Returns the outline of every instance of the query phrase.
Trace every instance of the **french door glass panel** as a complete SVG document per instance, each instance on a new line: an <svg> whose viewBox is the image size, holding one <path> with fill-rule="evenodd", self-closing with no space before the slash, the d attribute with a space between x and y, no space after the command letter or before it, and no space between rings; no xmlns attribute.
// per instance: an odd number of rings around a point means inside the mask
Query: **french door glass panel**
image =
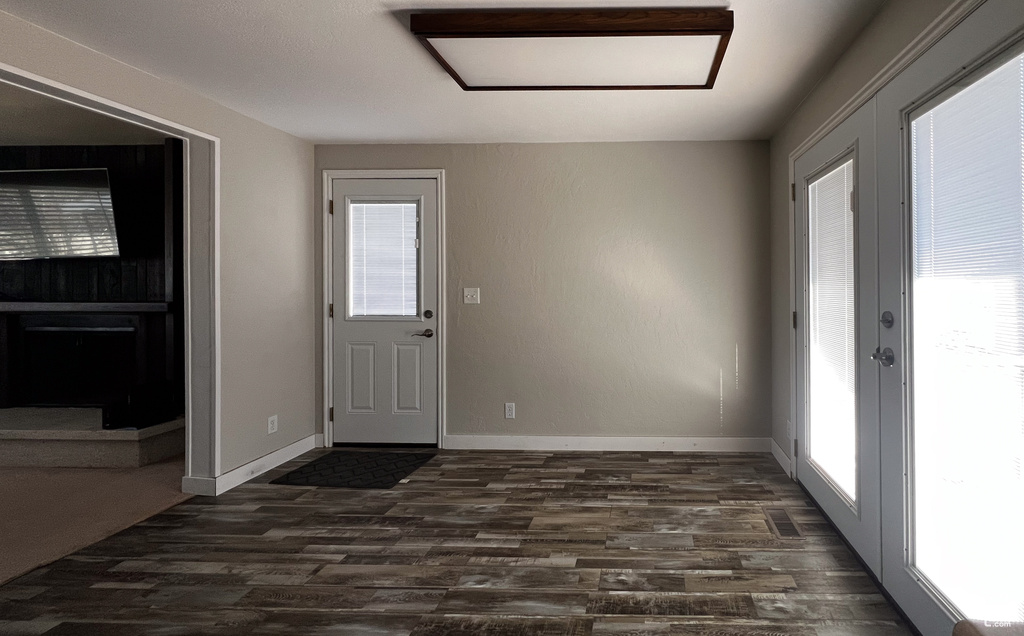
<svg viewBox="0 0 1024 636"><path fill-rule="evenodd" d="M910 284L910 352L914 566L969 618L1024 621L1024 585L1018 577L1024 568L1024 331L1024 57L1020 55L980 78L951 97L914 114L911 119L912 269Z"/></svg>
<svg viewBox="0 0 1024 636"><path fill-rule="evenodd" d="M350 316L418 316L417 298L418 282L417 227L417 204L413 202L351 202L348 207L348 252L349 268L348 303Z"/></svg>
<svg viewBox="0 0 1024 636"><path fill-rule="evenodd" d="M856 501L857 461L856 349L855 256L855 227L852 200L854 185L854 159L850 158L811 181L808 186L809 276L809 295L808 428L807 451L811 459L846 497Z"/></svg>

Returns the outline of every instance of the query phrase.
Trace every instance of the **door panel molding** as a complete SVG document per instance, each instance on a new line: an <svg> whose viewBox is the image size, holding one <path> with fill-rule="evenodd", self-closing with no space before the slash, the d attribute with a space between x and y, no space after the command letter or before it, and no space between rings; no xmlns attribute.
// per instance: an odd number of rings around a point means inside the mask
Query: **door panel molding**
<svg viewBox="0 0 1024 636"><path fill-rule="evenodd" d="M349 380L347 384L346 409L348 413L372 413L376 411L375 371L376 343L370 342L365 343L351 342L346 344L346 364ZM363 372L357 373L357 361L362 363Z"/></svg>
<svg viewBox="0 0 1024 636"><path fill-rule="evenodd" d="M397 414L422 414L422 407L421 381L422 369L422 345L418 343L394 343L392 350L392 413ZM412 373L413 377L409 378L407 373Z"/></svg>
<svg viewBox="0 0 1024 636"><path fill-rule="evenodd" d="M437 445L443 449L446 431L447 401L446 371L447 363L446 347L447 337L447 249L445 217L445 171L441 169L357 170L341 169L324 169L321 176L322 272L323 352L322 369L323 379L322 428L324 447L331 447L334 442L331 414L335 403L333 393L334 380L333 369L334 350L333 335L333 320L343 319L348 311L333 298L333 270L331 260L334 215L331 214L331 202L334 197L333 184L334 179L430 179L435 181L436 207L437 299L435 304L437 352Z"/></svg>

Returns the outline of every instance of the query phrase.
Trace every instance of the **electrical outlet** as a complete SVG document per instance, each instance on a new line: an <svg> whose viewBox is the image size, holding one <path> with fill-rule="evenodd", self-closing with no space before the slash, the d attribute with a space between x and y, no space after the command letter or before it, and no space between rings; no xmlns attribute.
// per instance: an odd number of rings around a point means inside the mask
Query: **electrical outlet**
<svg viewBox="0 0 1024 636"><path fill-rule="evenodd" d="M505 419L515 419L515 403L505 403L504 408L504 413Z"/></svg>
<svg viewBox="0 0 1024 636"><path fill-rule="evenodd" d="M268 418L268 434L272 434L278 432L278 415L273 415Z"/></svg>
<svg viewBox="0 0 1024 636"><path fill-rule="evenodd" d="M480 288L464 288L464 304L480 304Z"/></svg>

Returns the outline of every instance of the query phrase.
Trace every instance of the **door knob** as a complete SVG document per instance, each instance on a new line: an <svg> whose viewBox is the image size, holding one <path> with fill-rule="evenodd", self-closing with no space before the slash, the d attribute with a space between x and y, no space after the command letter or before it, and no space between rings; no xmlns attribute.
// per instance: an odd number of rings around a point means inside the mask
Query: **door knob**
<svg viewBox="0 0 1024 636"><path fill-rule="evenodd" d="M434 331L428 328L421 333L417 333L411 334L414 336L430 338L434 336Z"/></svg>
<svg viewBox="0 0 1024 636"><path fill-rule="evenodd" d="M892 367L894 363L895 359L893 350L887 346L884 350L876 347L876 351L870 356L872 360L878 361L880 365L886 367Z"/></svg>

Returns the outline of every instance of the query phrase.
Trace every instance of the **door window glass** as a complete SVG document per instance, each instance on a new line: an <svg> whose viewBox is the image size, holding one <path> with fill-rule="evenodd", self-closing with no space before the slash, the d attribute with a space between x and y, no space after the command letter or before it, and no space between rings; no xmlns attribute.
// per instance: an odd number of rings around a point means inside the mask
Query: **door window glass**
<svg viewBox="0 0 1024 636"><path fill-rule="evenodd" d="M348 278L348 303L350 316L417 316L418 312L417 204L412 202L390 203L353 202L348 205Z"/></svg>
<svg viewBox="0 0 1024 636"><path fill-rule="evenodd" d="M855 225L851 203L854 184L854 163L851 159L815 178L808 184L809 288L808 346L808 457L848 499L856 500L857 454L856 366L855 359Z"/></svg>
<svg viewBox="0 0 1024 636"><path fill-rule="evenodd" d="M1024 620L1024 587L1017 574L1024 569L1024 397L1024 89L1024 56L1019 56L911 120L913 254L910 315L914 565L968 617L995 620Z"/></svg>

